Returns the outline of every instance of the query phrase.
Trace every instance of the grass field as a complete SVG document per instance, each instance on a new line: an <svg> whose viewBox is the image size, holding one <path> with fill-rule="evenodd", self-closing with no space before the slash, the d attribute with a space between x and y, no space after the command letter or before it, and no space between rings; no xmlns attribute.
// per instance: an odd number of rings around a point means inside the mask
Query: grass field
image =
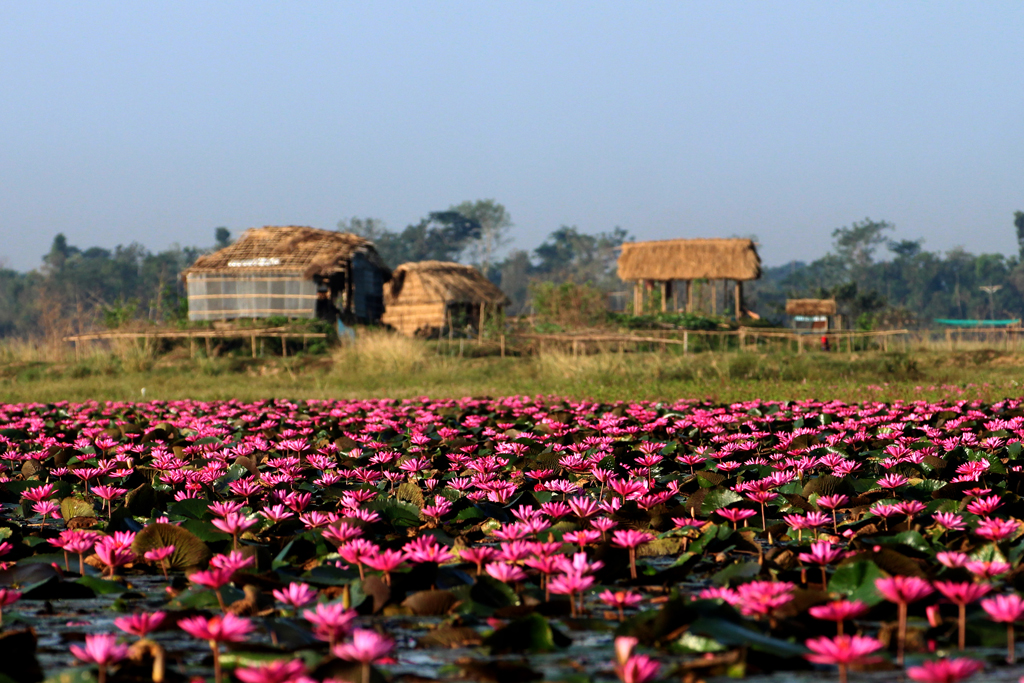
<svg viewBox="0 0 1024 683"><path fill-rule="evenodd" d="M439 353L432 345L383 334L334 351L330 355L253 358L242 355L190 359L184 348L154 358L132 345L96 351L79 360L8 345L0 350L0 398L6 401L214 399L296 398L443 397L524 394L552 394L598 400L670 400L684 397L722 402L759 398L769 399L904 400L954 398L991 400L1020 394L1024 368L1023 353L981 349L956 352L925 350L902 353L727 353L674 354L670 352L606 353L576 357L559 351L519 357L460 357Z"/></svg>

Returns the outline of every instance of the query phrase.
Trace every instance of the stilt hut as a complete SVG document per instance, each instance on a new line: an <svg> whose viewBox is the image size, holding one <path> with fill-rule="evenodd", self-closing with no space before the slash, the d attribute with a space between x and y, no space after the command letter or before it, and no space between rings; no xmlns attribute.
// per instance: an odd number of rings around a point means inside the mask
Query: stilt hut
<svg viewBox="0 0 1024 683"><path fill-rule="evenodd" d="M660 310L694 312L698 304L695 300L695 284L703 291L707 285L710 290L710 314L718 315L718 291L722 289L722 313L727 312L728 282L733 282L734 309L737 320L744 314L743 282L760 278L762 265L754 243L751 239L675 239L669 240L624 243L618 262L618 275L623 281L634 282L633 313L638 315L648 310L654 290L660 291Z"/></svg>
<svg viewBox="0 0 1024 683"><path fill-rule="evenodd" d="M385 292L385 311L382 321L408 336L431 336L446 328L472 327L480 334L486 317L500 312L510 302L503 292L474 267L451 262L423 261L402 264L395 269Z"/></svg>
<svg viewBox="0 0 1024 683"><path fill-rule="evenodd" d="M827 331L831 329L841 329L840 318L837 314L837 307L835 299L786 299L786 313L789 317L793 327L800 329L809 329L817 331Z"/></svg>
<svg viewBox="0 0 1024 683"><path fill-rule="evenodd" d="M383 312L383 287L390 277L390 272L371 242L357 235L297 226L271 226L246 230L234 244L211 254L200 257L183 275L186 279L190 320L218 320L273 317L339 319L349 324L356 322L369 323L378 322Z"/></svg>

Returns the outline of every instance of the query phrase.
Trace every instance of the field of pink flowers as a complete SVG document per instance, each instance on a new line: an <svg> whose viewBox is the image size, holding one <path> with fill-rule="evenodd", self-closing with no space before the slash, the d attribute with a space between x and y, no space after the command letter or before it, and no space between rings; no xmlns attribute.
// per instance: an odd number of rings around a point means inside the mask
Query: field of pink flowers
<svg viewBox="0 0 1024 683"><path fill-rule="evenodd" d="M685 681L775 675L926 681L1017 680L1017 626L1024 618L1023 401L930 403L746 402L731 405L579 402L547 397L508 399L0 404L0 683L234 680L246 683L488 681Z"/></svg>

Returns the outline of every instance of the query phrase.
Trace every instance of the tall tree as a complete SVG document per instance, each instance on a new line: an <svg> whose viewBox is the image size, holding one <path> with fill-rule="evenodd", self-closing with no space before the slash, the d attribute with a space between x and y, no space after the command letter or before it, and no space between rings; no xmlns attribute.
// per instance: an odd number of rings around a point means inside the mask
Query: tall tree
<svg viewBox="0 0 1024 683"><path fill-rule="evenodd" d="M226 227L221 226L215 229L215 244L217 249L222 249L228 246L232 243L230 230Z"/></svg>
<svg viewBox="0 0 1024 683"><path fill-rule="evenodd" d="M1024 261L1024 212L1020 211L1016 211L1014 215L1014 223L1016 230L1016 234L1019 247L1019 253L1022 261Z"/></svg>
<svg viewBox="0 0 1024 683"><path fill-rule="evenodd" d="M511 216L505 207L492 198L474 201L466 201L450 207L450 211L454 211L470 219L476 220L480 226L480 236L469 244L467 249L469 258L486 273L494 260L498 251L509 243L508 232L513 225Z"/></svg>
<svg viewBox="0 0 1024 683"><path fill-rule="evenodd" d="M431 212L416 224L410 224L401 232L390 231L381 221L374 219L354 219L339 222L339 229L346 229L367 238L373 242L377 251L387 264L393 268L403 263L426 260L457 261L470 243L480 237L481 231L479 222L456 211Z"/></svg>
<svg viewBox="0 0 1024 683"><path fill-rule="evenodd" d="M836 228L832 233L834 244L835 253L844 260L850 269L864 268L872 264L875 250L887 241L883 231L892 230L894 226L886 221L875 221L867 217L864 221L852 223L849 227Z"/></svg>

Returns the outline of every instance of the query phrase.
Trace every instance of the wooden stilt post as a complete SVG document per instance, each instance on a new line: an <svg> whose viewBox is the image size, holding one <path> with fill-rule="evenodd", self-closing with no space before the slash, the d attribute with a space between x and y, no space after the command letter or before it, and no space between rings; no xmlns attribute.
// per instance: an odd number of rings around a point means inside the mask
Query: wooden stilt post
<svg viewBox="0 0 1024 683"><path fill-rule="evenodd" d="M633 311L634 315L641 315L643 310L643 292L641 283L639 280L634 282L634 290Z"/></svg>
<svg viewBox="0 0 1024 683"><path fill-rule="evenodd" d="M212 351L211 338L206 335L205 340L206 354L207 358L212 357Z"/></svg>
<svg viewBox="0 0 1024 683"><path fill-rule="evenodd" d="M251 352L252 358L257 358L257 352L256 337L254 334L251 338Z"/></svg>
<svg viewBox="0 0 1024 683"><path fill-rule="evenodd" d="M711 287L711 315L713 316L717 315L717 281L711 279L710 283Z"/></svg>
<svg viewBox="0 0 1024 683"><path fill-rule="evenodd" d="M195 337L190 335L189 340L190 354L190 358L194 359L196 352Z"/></svg>
<svg viewBox="0 0 1024 683"><path fill-rule="evenodd" d="M735 283L735 310L736 320L739 321L742 315L743 308L742 303L742 281L738 280Z"/></svg>
<svg viewBox="0 0 1024 683"><path fill-rule="evenodd" d="M661 312L667 312L668 308L668 299L671 292L671 283L668 281L661 281Z"/></svg>
<svg viewBox="0 0 1024 683"><path fill-rule="evenodd" d="M500 339L500 357L503 358L505 357L505 336L501 334Z"/></svg>
<svg viewBox="0 0 1024 683"><path fill-rule="evenodd" d="M286 338L283 334L281 337L282 349L282 355L283 357L287 357L287 351Z"/></svg>

